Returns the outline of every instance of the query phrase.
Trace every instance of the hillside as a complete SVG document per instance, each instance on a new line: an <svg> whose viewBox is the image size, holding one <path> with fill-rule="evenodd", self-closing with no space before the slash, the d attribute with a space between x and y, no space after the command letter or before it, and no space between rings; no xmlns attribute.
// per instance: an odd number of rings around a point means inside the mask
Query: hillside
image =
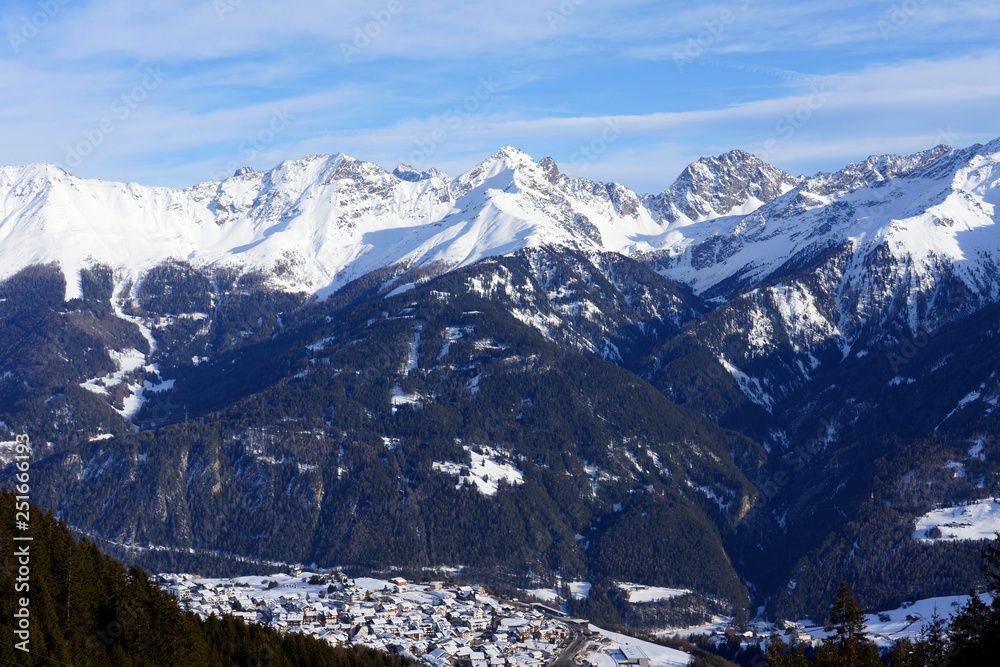
<svg viewBox="0 0 1000 667"><path fill-rule="evenodd" d="M366 667L404 665L404 659L371 651L336 649L318 640L293 634L284 637L273 631L231 618L200 620L195 615L181 610L174 599L155 585L141 568L125 568L121 563L103 555L92 543L75 541L66 525L32 505L30 511L30 531L16 534L31 536L30 549L30 589L15 594L14 581L18 568L11 549L3 549L0 558L0 659L15 664L29 666L59 663L78 665L211 665L258 664L295 666ZM16 496L3 490L0 494L0 537L6 545L12 544ZM29 599L28 653L14 647L24 639L15 636L15 615L21 595Z"/></svg>

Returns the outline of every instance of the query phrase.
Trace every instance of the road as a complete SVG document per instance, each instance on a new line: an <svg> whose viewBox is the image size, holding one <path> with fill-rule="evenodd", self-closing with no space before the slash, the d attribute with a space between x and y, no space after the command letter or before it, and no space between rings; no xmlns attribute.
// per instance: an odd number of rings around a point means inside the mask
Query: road
<svg viewBox="0 0 1000 667"><path fill-rule="evenodd" d="M583 645L587 643L587 638L581 633L574 633L569 644L562 654L550 664L554 667L572 667L574 664L573 660Z"/></svg>

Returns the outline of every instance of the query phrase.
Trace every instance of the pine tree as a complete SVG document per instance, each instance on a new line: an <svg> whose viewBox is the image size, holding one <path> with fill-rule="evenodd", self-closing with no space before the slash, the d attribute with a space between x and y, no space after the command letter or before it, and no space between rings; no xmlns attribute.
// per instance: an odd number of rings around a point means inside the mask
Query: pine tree
<svg viewBox="0 0 1000 667"><path fill-rule="evenodd" d="M801 645L794 642L787 644L776 634L772 634L765 656L769 667L808 667L809 663Z"/></svg>
<svg viewBox="0 0 1000 667"><path fill-rule="evenodd" d="M948 646L948 639L946 633L946 623L940 616L935 608L931 621L922 629L919 640L915 644L913 649L915 660L913 664L924 665L943 665L947 664Z"/></svg>
<svg viewBox="0 0 1000 667"><path fill-rule="evenodd" d="M771 635L767 648L766 657L768 667L787 667L787 662L785 654L787 646L783 640L775 633Z"/></svg>
<svg viewBox="0 0 1000 667"><path fill-rule="evenodd" d="M840 583L835 600L830 609L830 619L825 629L830 635L824 640L824 644L819 656L818 664L822 666L851 667L864 667L882 665L877 648L867 635L863 616L858 609L852 592L845 581Z"/></svg>
<svg viewBox="0 0 1000 667"><path fill-rule="evenodd" d="M913 641L908 638L903 638L896 643L893 649L889 665L889 667L920 667Z"/></svg>
<svg viewBox="0 0 1000 667"><path fill-rule="evenodd" d="M992 606L986 605L973 590L970 594L970 599L961 609L955 617L948 634L950 640L948 665L957 666L991 664L1000 653L1000 533L996 533L996 538L982 554L984 564L983 568L988 590L993 596Z"/></svg>

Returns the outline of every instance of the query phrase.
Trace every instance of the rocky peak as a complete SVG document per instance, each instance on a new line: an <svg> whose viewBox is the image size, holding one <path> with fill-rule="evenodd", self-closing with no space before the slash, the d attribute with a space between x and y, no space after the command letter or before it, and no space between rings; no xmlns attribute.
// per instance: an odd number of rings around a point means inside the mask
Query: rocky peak
<svg viewBox="0 0 1000 667"><path fill-rule="evenodd" d="M673 185L651 199L649 206L664 222L671 223L683 217L693 221L704 220L731 214L746 214L790 190L799 182L795 177L765 162L756 156L741 150L734 150L715 157L703 157L685 168Z"/></svg>

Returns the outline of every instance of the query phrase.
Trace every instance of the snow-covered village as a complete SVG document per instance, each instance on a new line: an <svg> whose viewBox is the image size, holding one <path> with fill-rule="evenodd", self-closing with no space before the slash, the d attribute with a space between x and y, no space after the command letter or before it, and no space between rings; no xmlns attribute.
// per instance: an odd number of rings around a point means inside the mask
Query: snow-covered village
<svg viewBox="0 0 1000 667"><path fill-rule="evenodd" d="M206 579L187 574L160 574L159 584L178 600L179 605L203 617L229 615L274 628L282 633L302 633L315 636L333 645L360 646L395 653L437 667L532 667L555 664L601 667L668 667L690 663L690 654L598 628L585 620L571 618L556 609L541 604L492 597L479 587L446 585L440 582L412 584L401 578L386 580L304 572L296 574L226 579Z"/></svg>
<svg viewBox="0 0 1000 667"><path fill-rule="evenodd" d="M177 599L180 606L203 617L228 615L270 627L281 633L301 633L317 637L334 646L360 646L393 653L436 667L539 667L543 665L594 667L670 667L690 664L692 654L597 627L586 620L569 617L539 590L528 592L546 600L546 604L489 595L484 588L439 582L412 583L402 579L350 578L339 572L325 574L299 573L219 579L202 578L189 574L162 574L156 577L161 587ZM965 595L906 602L897 609L865 616L865 626L877 645L887 649L903 638L916 639L935 614L945 617L968 600ZM728 626L729 619L718 617L707 625L677 631L680 635L707 634L718 647L736 641L746 648L756 645L766 647L772 636L817 647L828 633L819 625L807 620L774 624L758 619L741 632ZM630 597L659 596L670 589L631 586Z"/></svg>

